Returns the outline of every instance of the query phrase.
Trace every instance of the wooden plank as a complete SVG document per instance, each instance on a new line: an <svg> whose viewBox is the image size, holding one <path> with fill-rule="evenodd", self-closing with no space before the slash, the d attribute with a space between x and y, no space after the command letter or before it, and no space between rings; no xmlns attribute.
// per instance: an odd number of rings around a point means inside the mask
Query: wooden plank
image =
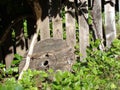
<svg viewBox="0 0 120 90"><path fill-rule="evenodd" d="M14 51L13 54L17 54L16 53L22 56L24 56L25 52L26 54L26 49L25 40L23 32L24 32L23 27L24 27L23 24L23 20L22 20L18 22L12 27L11 32L12 30L12 43ZM23 19L24 19L24 18L23 17ZM27 25L27 22L26 23ZM26 27L27 27L27 26L26 25Z"/></svg>
<svg viewBox="0 0 120 90"><path fill-rule="evenodd" d="M112 42L116 37L116 32L115 19L115 0L110 0L112 1L105 0L105 26L106 40L106 46L109 47L110 47Z"/></svg>
<svg viewBox="0 0 120 90"><path fill-rule="evenodd" d="M42 40L50 38L50 34L49 25L49 16L48 12L49 8L49 0L41 0L40 3L40 4L42 8L42 18L41 19L42 21L40 25L40 39Z"/></svg>
<svg viewBox="0 0 120 90"><path fill-rule="evenodd" d="M120 0L118 0L118 4L119 10L119 24L120 22Z"/></svg>
<svg viewBox="0 0 120 90"><path fill-rule="evenodd" d="M16 49L15 47L16 50L15 50L17 54L20 54L18 55L24 56L26 52L25 38L24 37L23 30L18 30L21 28L17 29L15 30L17 30L16 33L16 40L15 44L17 45L15 45Z"/></svg>
<svg viewBox="0 0 120 90"><path fill-rule="evenodd" d="M101 0L94 0L92 7L93 6L92 12L93 22L94 31L96 39L100 39L101 41L100 47L99 45L100 50L103 50L104 49L103 40L104 42L103 37L102 23L102 13L100 12L102 12L101 8L102 10L101 4Z"/></svg>
<svg viewBox="0 0 120 90"><path fill-rule="evenodd" d="M3 53L4 57L6 66L6 68L8 68L12 65L11 64L14 57L14 51L12 43L11 31L10 34L9 33L5 41L4 40L4 44L2 46L3 51L4 55Z"/></svg>
<svg viewBox="0 0 120 90"><path fill-rule="evenodd" d="M87 21L88 15L88 11L87 13L88 9L88 4L87 6L88 2L87 0L81 0L81 2L78 0L78 1L78 6L79 4L80 2L81 4L83 6L80 8L84 8L85 9L80 9L80 12L78 16L79 26L79 38L80 52L82 55L80 58L81 61L85 58L87 54L86 53L86 49L89 44L89 27Z"/></svg>
<svg viewBox="0 0 120 90"><path fill-rule="evenodd" d="M51 19L53 20L53 38L59 39L63 39L63 35L62 24L62 19L59 15L59 13L55 18Z"/></svg>
<svg viewBox="0 0 120 90"><path fill-rule="evenodd" d="M65 13L66 21L66 40L69 45L74 48L74 47L76 44L76 36L75 23L75 9L71 7L74 7L70 5L74 5L74 0L69 0L69 3L68 1L66 8L65 6L66 15Z"/></svg>
<svg viewBox="0 0 120 90"><path fill-rule="evenodd" d="M62 23L61 12L61 8L60 10L61 6L61 0L52 0L51 5L51 14L53 26L53 38L62 39L63 39L63 34Z"/></svg>
<svg viewBox="0 0 120 90"><path fill-rule="evenodd" d="M43 40L50 38L49 23L49 19L50 18L46 17L41 24L40 31L40 37L41 35L40 39Z"/></svg>
<svg viewBox="0 0 120 90"><path fill-rule="evenodd" d="M1 62L4 63L3 58L2 54L3 56L2 51L2 47L0 45L0 64Z"/></svg>

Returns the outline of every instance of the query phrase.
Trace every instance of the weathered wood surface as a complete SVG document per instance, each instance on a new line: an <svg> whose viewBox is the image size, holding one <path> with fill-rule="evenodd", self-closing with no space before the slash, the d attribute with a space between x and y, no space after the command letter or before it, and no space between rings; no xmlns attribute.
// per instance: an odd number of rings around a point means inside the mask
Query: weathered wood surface
<svg viewBox="0 0 120 90"><path fill-rule="evenodd" d="M109 47L110 47L112 42L116 37L116 32L115 19L115 0L111 0L109 1L110 0L105 0L105 26L106 40L106 46Z"/></svg>
<svg viewBox="0 0 120 90"><path fill-rule="evenodd" d="M62 12L61 7L62 5L61 0L52 0L51 5L51 13L53 28L53 38L59 39L63 39L63 32L62 23L61 10Z"/></svg>
<svg viewBox="0 0 120 90"><path fill-rule="evenodd" d="M76 35L75 22L75 9L73 8L75 3L74 4L74 0L67 0L69 1L66 6L65 9L66 15L65 13L66 21L66 40L69 45L74 48L74 47L76 44Z"/></svg>
<svg viewBox="0 0 120 90"><path fill-rule="evenodd" d="M48 14L49 10L48 12L49 8L50 4L49 6L49 0L41 0L41 3L40 4L42 8L42 15L41 20L42 22L40 24L40 39L43 40L50 38L50 34L49 25L49 12ZM39 16L39 18L40 18L40 17Z"/></svg>
<svg viewBox="0 0 120 90"><path fill-rule="evenodd" d="M101 0L94 0L92 7L93 6L92 12L93 22L93 28L94 26L93 30L94 28L95 37L96 39L100 39L102 43L101 43L99 47L101 51L102 50L104 49L103 40L104 42L103 37L103 31L102 26L103 28L102 23L102 12L101 8L102 10L101 4Z"/></svg>
<svg viewBox="0 0 120 90"><path fill-rule="evenodd" d="M3 57L2 52L2 48L0 46L0 62L4 63L3 62L3 59L2 61Z"/></svg>
<svg viewBox="0 0 120 90"><path fill-rule="evenodd" d="M52 68L54 70L65 70L70 71L71 69L72 64L74 64L75 60L74 51L64 40L60 39L47 39L42 41L41 41L36 44L34 48L33 55L32 54L29 68L31 69L42 70L46 70L50 68ZM19 70L21 73L21 70L23 67L25 63L25 60L22 60L19 66Z"/></svg>
<svg viewBox="0 0 120 90"><path fill-rule="evenodd" d="M13 53L16 53L22 56L24 56L24 55L26 52L26 47L25 43L26 45L25 40L24 33L22 32L24 32L22 24L24 22L21 22L17 24L16 23L15 30L16 28L15 33L15 37L16 35L15 40L13 44L14 50L15 52ZM20 23L21 23L21 24L20 25ZM18 29L20 30L17 30Z"/></svg>
<svg viewBox="0 0 120 90"><path fill-rule="evenodd" d="M62 23L62 19L59 14L54 18L52 19L53 21L53 38L62 39L63 38L63 34Z"/></svg>
<svg viewBox="0 0 120 90"><path fill-rule="evenodd" d="M5 40L4 44L1 45L3 45L2 48L2 49L4 53L3 53L5 56L5 60L6 68L9 68L11 64L14 57L14 49L12 45L10 44L13 43L12 40L12 36L10 35L8 35L6 40ZM4 48L4 46L5 46L5 47Z"/></svg>
<svg viewBox="0 0 120 90"><path fill-rule="evenodd" d="M119 10L119 24L120 22L120 0L118 0L118 4Z"/></svg>
<svg viewBox="0 0 120 90"><path fill-rule="evenodd" d="M80 1L78 0L78 5L81 3L82 6L81 7L79 10L78 20L79 24L79 39L80 53L82 54L80 58L80 60L84 60L82 59L85 58L87 54L86 53L86 49L89 44L89 26L87 22L88 16L88 1L86 0L82 0Z"/></svg>

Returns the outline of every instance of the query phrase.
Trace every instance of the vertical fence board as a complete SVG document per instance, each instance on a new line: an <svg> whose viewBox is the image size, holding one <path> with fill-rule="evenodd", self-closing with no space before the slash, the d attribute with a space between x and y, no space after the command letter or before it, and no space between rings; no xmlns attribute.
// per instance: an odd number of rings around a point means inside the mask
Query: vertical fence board
<svg viewBox="0 0 120 90"><path fill-rule="evenodd" d="M49 7L49 0L47 0L43 1L45 0L41 1L42 13L42 18L41 19L42 21L40 25L40 36L41 38L40 39L42 40L50 38L49 24L49 13L48 15Z"/></svg>
<svg viewBox="0 0 120 90"><path fill-rule="evenodd" d="M41 24L40 30L40 34L41 38L39 39L44 40L50 38L49 23L49 19L50 18L46 17Z"/></svg>
<svg viewBox="0 0 120 90"><path fill-rule="evenodd" d="M12 61L14 57L14 51L12 43L12 41L11 32L7 37L3 45L4 58L5 60L6 68L9 68L11 65Z"/></svg>
<svg viewBox="0 0 120 90"><path fill-rule="evenodd" d="M119 10L119 24L120 22L120 0L118 0L118 4Z"/></svg>
<svg viewBox="0 0 120 90"><path fill-rule="evenodd" d="M51 9L51 13L53 26L53 38L60 39L64 38L63 37L63 33L62 24L62 19L60 13L61 15L61 0L52 0L51 5L52 5Z"/></svg>
<svg viewBox="0 0 120 90"><path fill-rule="evenodd" d="M106 46L109 47L110 47L110 46L112 42L116 37L116 32L115 19L115 0L110 0L112 1L105 0L105 26L106 40Z"/></svg>
<svg viewBox="0 0 120 90"><path fill-rule="evenodd" d="M76 37L75 34L76 36L75 31L76 33L75 26L75 11L72 7L74 6L69 6L74 4L74 0L68 0L71 2L68 2L66 8L65 6L66 15L65 13L66 21L66 38L67 42L70 46L74 48L74 47L76 43ZM72 3L72 4L71 5L71 3Z"/></svg>
<svg viewBox="0 0 120 90"><path fill-rule="evenodd" d="M62 39L63 39L63 35L62 24L62 19L58 14L56 18L53 18L53 38Z"/></svg>
<svg viewBox="0 0 120 90"><path fill-rule="evenodd" d="M0 45L0 64L2 62L3 64L4 60L3 62L2 51L2 47Z"/></svg>
<svg viewBox="0 0 120 90"><path fill-rule="evenodd" d="M79 0L78 1L78 6L80 3L84 5L80 8L86 8L84 9L80 9L80 14L78 15L79 27L79 38L80 52L82 55L80 58L80 60L84 60L82 59L86 57L86 49L89 44L89 27L87 22L88 16L88 11L87 13L88 9L88 4L87 6L88 2L87 0L81 0L81 2L79 2ZM84 3L86 4L83 4Z"/></svg>
<svg viewBox="0 0 120 90"><path fill-rule="evenodd" d="M15 41L16 45L16 53L22 56L25 56L23 55L27 52L26 51L25 39L24 36L23 31L22 31L18 29L16 32L16 43ZM21 32L20 33L20 31L21 31ZM19 36L19 34L20 34L20 35Z"/></svg>
<svg viewBox="0 0 120 90"><path fill-rule="evenodd" d="M94 0L93 5L92 13L93 21L93 26L95 30L94 29L96 39L100 39L102 42L99 47L102 51L104 49L103 40L104 42L103 37L102 23L102 15L101 11L102 13L101 7L102 9L101 4L101 0Z"/></svg>

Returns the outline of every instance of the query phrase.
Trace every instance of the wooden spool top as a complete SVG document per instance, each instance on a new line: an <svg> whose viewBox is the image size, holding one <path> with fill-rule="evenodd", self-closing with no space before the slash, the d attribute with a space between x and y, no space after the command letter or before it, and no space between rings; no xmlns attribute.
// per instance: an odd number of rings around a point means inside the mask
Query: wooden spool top
<svg viewBox="0 0 120 90"><path fill-rule="evenodd" d="M32 57L31 58L30 64L29 68L31 69L42 70L46 70L50 68L52 68L54 70L65 70L70 71L71 69L71 67L75 61L75 59L74 50L66 43L67 42L61 39L45 39L47 40L40 41L35 45ZM20 72L23 67L25 63L25 60L22 60L19 66L19 70Z"/></svg>

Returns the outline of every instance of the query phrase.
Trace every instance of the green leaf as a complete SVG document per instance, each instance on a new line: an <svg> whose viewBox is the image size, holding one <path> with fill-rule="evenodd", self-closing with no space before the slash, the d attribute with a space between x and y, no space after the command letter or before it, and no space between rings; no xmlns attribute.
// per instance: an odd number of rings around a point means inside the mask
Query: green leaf
<svg viewBox="0 0 120 90"><path fill-rule="evenodd" d="M63 73L62 78L65 78L69 76L70 74L70 73L66 71L64 72Z"/></svg>
<svg viewBox="0 0 120 90"><path fill-rule="evenodd" d="M24 34L25 38L28 38L28 33L27 24L27 20L25 18L23 22Z"/></svg>
<svg viewBox="0 0 120 90"><path fill-rule="evenodd" d="M20 54L15 54L14 57L18 60L22 60L22 56L18 55Z"/></svg>
<svg viewBox="0 0 120 90"><path fill-rule="evenodd" d="M40 76L43 77L48 77L48 73L47 73L44 71L40 71Z"/></svg>
<svg viewBox="0 0 120 90"><path fill-rule="evenodd" d="M16 35L15 31L12 27L12 38L14 39Z"/></svg>
<svg viewBox="0 0 120 90"><path fill-rule="evenodd" d="M97 72L96 68L93 68L92 71L94 74L97 74Z"/></svg>
<svg viewBox="0 0 120 90"><path fill-rule="evenodd" d="M95 42L95 47L98 47L99 46L101 42L100 39L97 39Z"/></svg>
<svg viewBox="0 0 120 90"><path fill-rule="evenodd" d="M54 70L50 68L48 71L49 73L53 73L54 71Z"/></svg>
<svg viewBox="0 0 120 90"><path fill-rule="evenodd" d="M112 82L110 86L111 88L112 89L113 89L117 88L115 84L113 83Z"/></svg>
<svg viewBox="0 0 120 90"><path fill-rule="evenodd" d="M5 68L5 65L1 63L0 64L0 68Z"/></svg>
<svg viewBox="0 0 120 90"><path fill-rule="evenodd" d="M24 88L22 86L18 85L16 85L14 90L24 90Z"/></svg>
<svg viewBox="0 0 120 90"><path fill-rule="evenodd" d="M64 86L62 90L71 90L73 89L68 86L65 86L65 88Z"/></svg>

